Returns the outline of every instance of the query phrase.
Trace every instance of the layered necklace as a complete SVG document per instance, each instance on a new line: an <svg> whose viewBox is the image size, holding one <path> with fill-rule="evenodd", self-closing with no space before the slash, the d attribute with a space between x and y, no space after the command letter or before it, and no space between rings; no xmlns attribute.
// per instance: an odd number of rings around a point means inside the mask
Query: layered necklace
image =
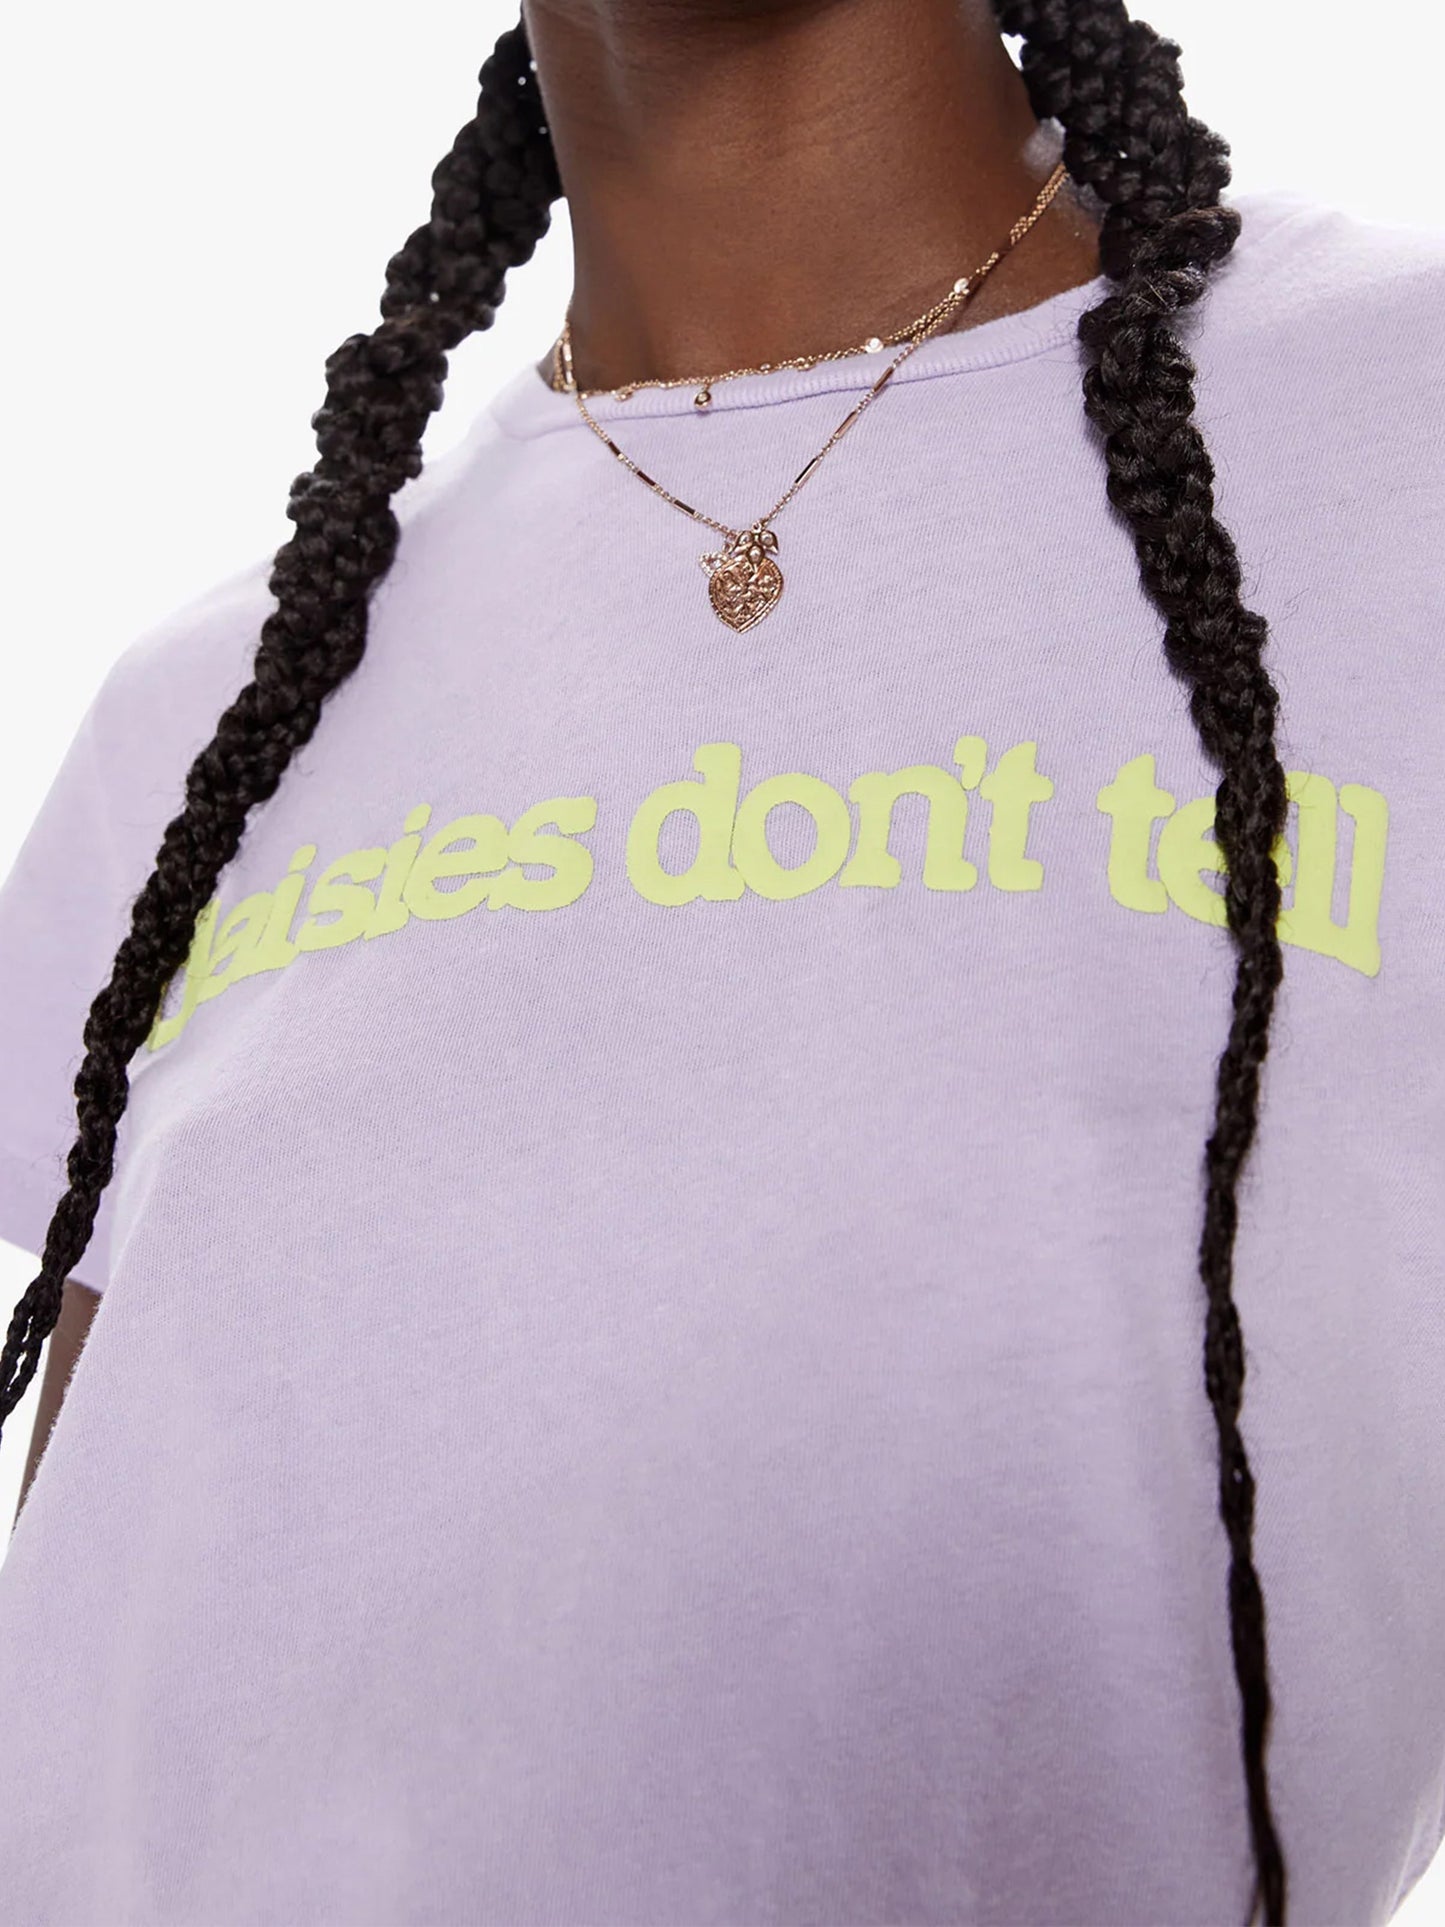
<svg viewBox="0 0 1445 1927"><path fill-rule="evenodd" d="M777 605L785 582L777 560L778 540L772 524L821 462L880 393L901 364L967 302L991 270L1012 250L1042 215L1067 177L1062 163L1050 175L1030 210L1013 224L1006 241L971 273L956 278L948 292L909 325L888 335L874 335L859 344L705 376L640 379L610 390L582 390L577 384L573 364L570 302L552 356L552 388L572 394L584 421L623 465L663 500L724 537L721 547L698 558L707 574L709 601L716 615L735 632L751 628ZM644 388L692 387L694 404L700 411L710 407L714 387L739 376L802 369L864 353L876 353L899 343L905 344L767 512L743 529L736 529L681 500L645 472L613 439L587 408L585 395L606 393L622 401Z"/></svg>

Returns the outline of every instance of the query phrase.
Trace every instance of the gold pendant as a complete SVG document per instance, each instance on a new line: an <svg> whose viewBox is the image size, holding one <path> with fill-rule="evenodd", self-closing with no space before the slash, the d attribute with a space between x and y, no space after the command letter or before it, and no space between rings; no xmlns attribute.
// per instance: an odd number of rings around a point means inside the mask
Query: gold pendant
<svg viewBox="0 0 1445 1927"><path fill-rule="evenodd" d="M722 551L702 556L700 562L709 575L709 598L715 614L732 629L740 633L760 621L777 604L785 581L774 557L778 540L771 529L755 523L750 529L733 534Z"/></svg>

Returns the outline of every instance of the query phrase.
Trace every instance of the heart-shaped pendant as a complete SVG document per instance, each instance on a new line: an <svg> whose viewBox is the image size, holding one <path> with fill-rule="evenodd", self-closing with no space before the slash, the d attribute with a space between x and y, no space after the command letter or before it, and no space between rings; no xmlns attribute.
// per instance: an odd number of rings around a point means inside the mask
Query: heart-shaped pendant
<svg viewBox="0 0 1445 1927"><path fill-rule="evenodd" d="M778 542L773 530L757 525L732 537L723 551L700 558L709 575L709 598L715 614L733 630L740 633L757 623L776 605L784 585L782 573L773 557Z"/></svg>

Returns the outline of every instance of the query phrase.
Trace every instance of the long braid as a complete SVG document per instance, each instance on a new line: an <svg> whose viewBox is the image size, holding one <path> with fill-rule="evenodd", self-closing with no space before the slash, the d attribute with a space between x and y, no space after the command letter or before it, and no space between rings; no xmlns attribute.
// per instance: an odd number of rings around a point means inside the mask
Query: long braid
<svg viewBox="0 0 1445 1927"><path fill-rule="evenodd" d="M1194 370L1169 319L1203 295L1209 272L1235 245L1241 217L1218 200L1230 177L1227 144L1184 109L1178 46L1129 16L1120 0L997 0L1001 26L1024 37L1019 61L1036 114L1057 118L1065 129L1064 159L1073 178L1095 190L1106 209L1100 236L1101 266L1120 286L1081 317L1078 333L1094 356L1083 383L1086 412L1104 433L1108 496L1129 522L1145 588L1166 618L1165 657L1190 687L1190 710L1204 747L1222 772L1216 795L1216 835L1226 860L1225 909L1238 956L1231 1023L1217 1069L1214 1122L1204 1155L1205 1200L1197 1260L1207 1302L1202 1364L1219 1443L1219 1510L1230 1547L1228 1602L1234 1661L1242 1702L1241 1741L1257 1876L1246 1927L1253 1927L1262 1897L1268 1927L1285 1922L1286 1869L1271 1810L1263 1755L1271 1717L1263 1595L1253 1561L1254 1482L1238 1426L1246 1359L1232 1288L1239 1177L1257 1129L1260 1074L1283 963L1276 925L1282 895L1272 849L1286 822L1287 794L1273 733L1279 697L1261 660L1267 623L1241 603L1241 573L1232 539L1214 516L1212 463L1194 419Z"/></svg>
<svg viewBox="0 0 1445 1927"><path fill-rule="evenodd" d="M327 399L313 418L321 460L292 484L287 512L297 531L278 552L268 584L278 604L262 626L251 679L229 706L185 777L185 807L166 827L153 870L132 906L131 924L84 1026L85 1055L75 1080L78 1132L66 1162L69 1183L47 1229L40 1271L15 1306L0 1356L0 1425L22 1398L61 1310L64 1284L88 1246L103 1191L112 1174L118 1126L129 1098L127 1066L147 1035L166 988L188 952L197 918L239 847L250 811L273 795L296 751L313 736L326 698L354 671L365 651L369 598L393 561L400 531L390 498L422 468L421 442L426 423L441 403L449 352L495 317L508 269L527 260L547 228L560 189L525 34L520 25L505 32L481 70L479 110L434 172L432 219L414 232L388 265L382 323L373 333L352 335L327 359Z"/></svg>
<svg viewBox="0 0 1445 1927"><path fill-rule="evenodd" d="M1277 695L1261 661L1267 625L1242 604L1235 546L1213 514L1213 468L1193 418L1193 368L1168 320L1203 294L1209 269L1227 255L1239 233L1239 214L1218 204L1229 177L1227 143L1185 112L1176 45L1128 16L1120 0L994 0L1002 31L1022 37L1021 67L1035 112L1063 125L1065 166L1105 207L1099 259L1118 289L1081 317L1078 333L1093 357L1084 379L1085 412L1103 432L1109 497L1129 521L1145 587L1166 618L1165 656L1190 686L1190 710L1208 754L1221 767L1215 830L1226 861L1225 913L1239 954L1231 1023L1217 1072L1215 1120L1205 1153L1205 1204L1198 1263L1207 1298L1203 1377L1220 1438L1219 1510L1231 1547L1228 1593L1234 1657L1243 1703L1242 1743L1257 1874L1247 1927L1264 1899L1268 1927L1285 1923L1286 1872L1270 1809L1263 1757L1270 1719L1263 1598L1251 1557L1254 1487L1238 1426L1246 1364L1232 1287L1238 1180L1257 1127L1260 1070L1283 964L1275 926L1281 898L1272 849L1285 824L1286 792L1273 738ZM389 262L378 330L349 338L328 361L328 399L314 419L322 460L293 484L289 512L298 532L278 554L270 583L279 605L263 626L253 681L231 705L186 778L186 809L170 824L105 988L91 1007L76 1086L79 1133L68 1160L69 1187L50 1222L40 1274L18 1303L0 1358L0 1423L22 1396L60 1311L62 1284L85 1250L112 1165L129 1064L189 947L195 921L239 845L250 810L274 793L291 758L316 728L323 700L353 671L365 648L367 600L393 561L399 530L389 499L421 467L420 436L441 400L448 352L494 318L508 268L529 259L562 189L521 22L502 36L483 70L480 109L435 172L433 213Z"/></svg>

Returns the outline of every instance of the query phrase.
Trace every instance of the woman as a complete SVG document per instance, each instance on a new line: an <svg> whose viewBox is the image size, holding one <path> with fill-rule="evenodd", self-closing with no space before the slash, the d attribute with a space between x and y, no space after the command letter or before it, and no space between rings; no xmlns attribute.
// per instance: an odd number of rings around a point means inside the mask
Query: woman
<svg viewBox="0 0 1445 1927"><path fill-rule="evenodd" d="M1441 243L1274 194L1229 201L1226 143L1186 113L1176 49L1110 0L774 0L532 0L484 66L479 111L436 171L433 213L388 263L382 325L337 349L285 548L134 645L105 682L0 899L3 1233L44 1253L3 1351L6 1414L53 1336L28 1494L0 1581L0 1843L9 1917L22 1922L1384 1922L1433 1856L1445 1806L1444 1476L1445 1022L1439 970ZM425 476L418 448L456 344L486 325L565 189L577 264L566 324Z"/></svg>

